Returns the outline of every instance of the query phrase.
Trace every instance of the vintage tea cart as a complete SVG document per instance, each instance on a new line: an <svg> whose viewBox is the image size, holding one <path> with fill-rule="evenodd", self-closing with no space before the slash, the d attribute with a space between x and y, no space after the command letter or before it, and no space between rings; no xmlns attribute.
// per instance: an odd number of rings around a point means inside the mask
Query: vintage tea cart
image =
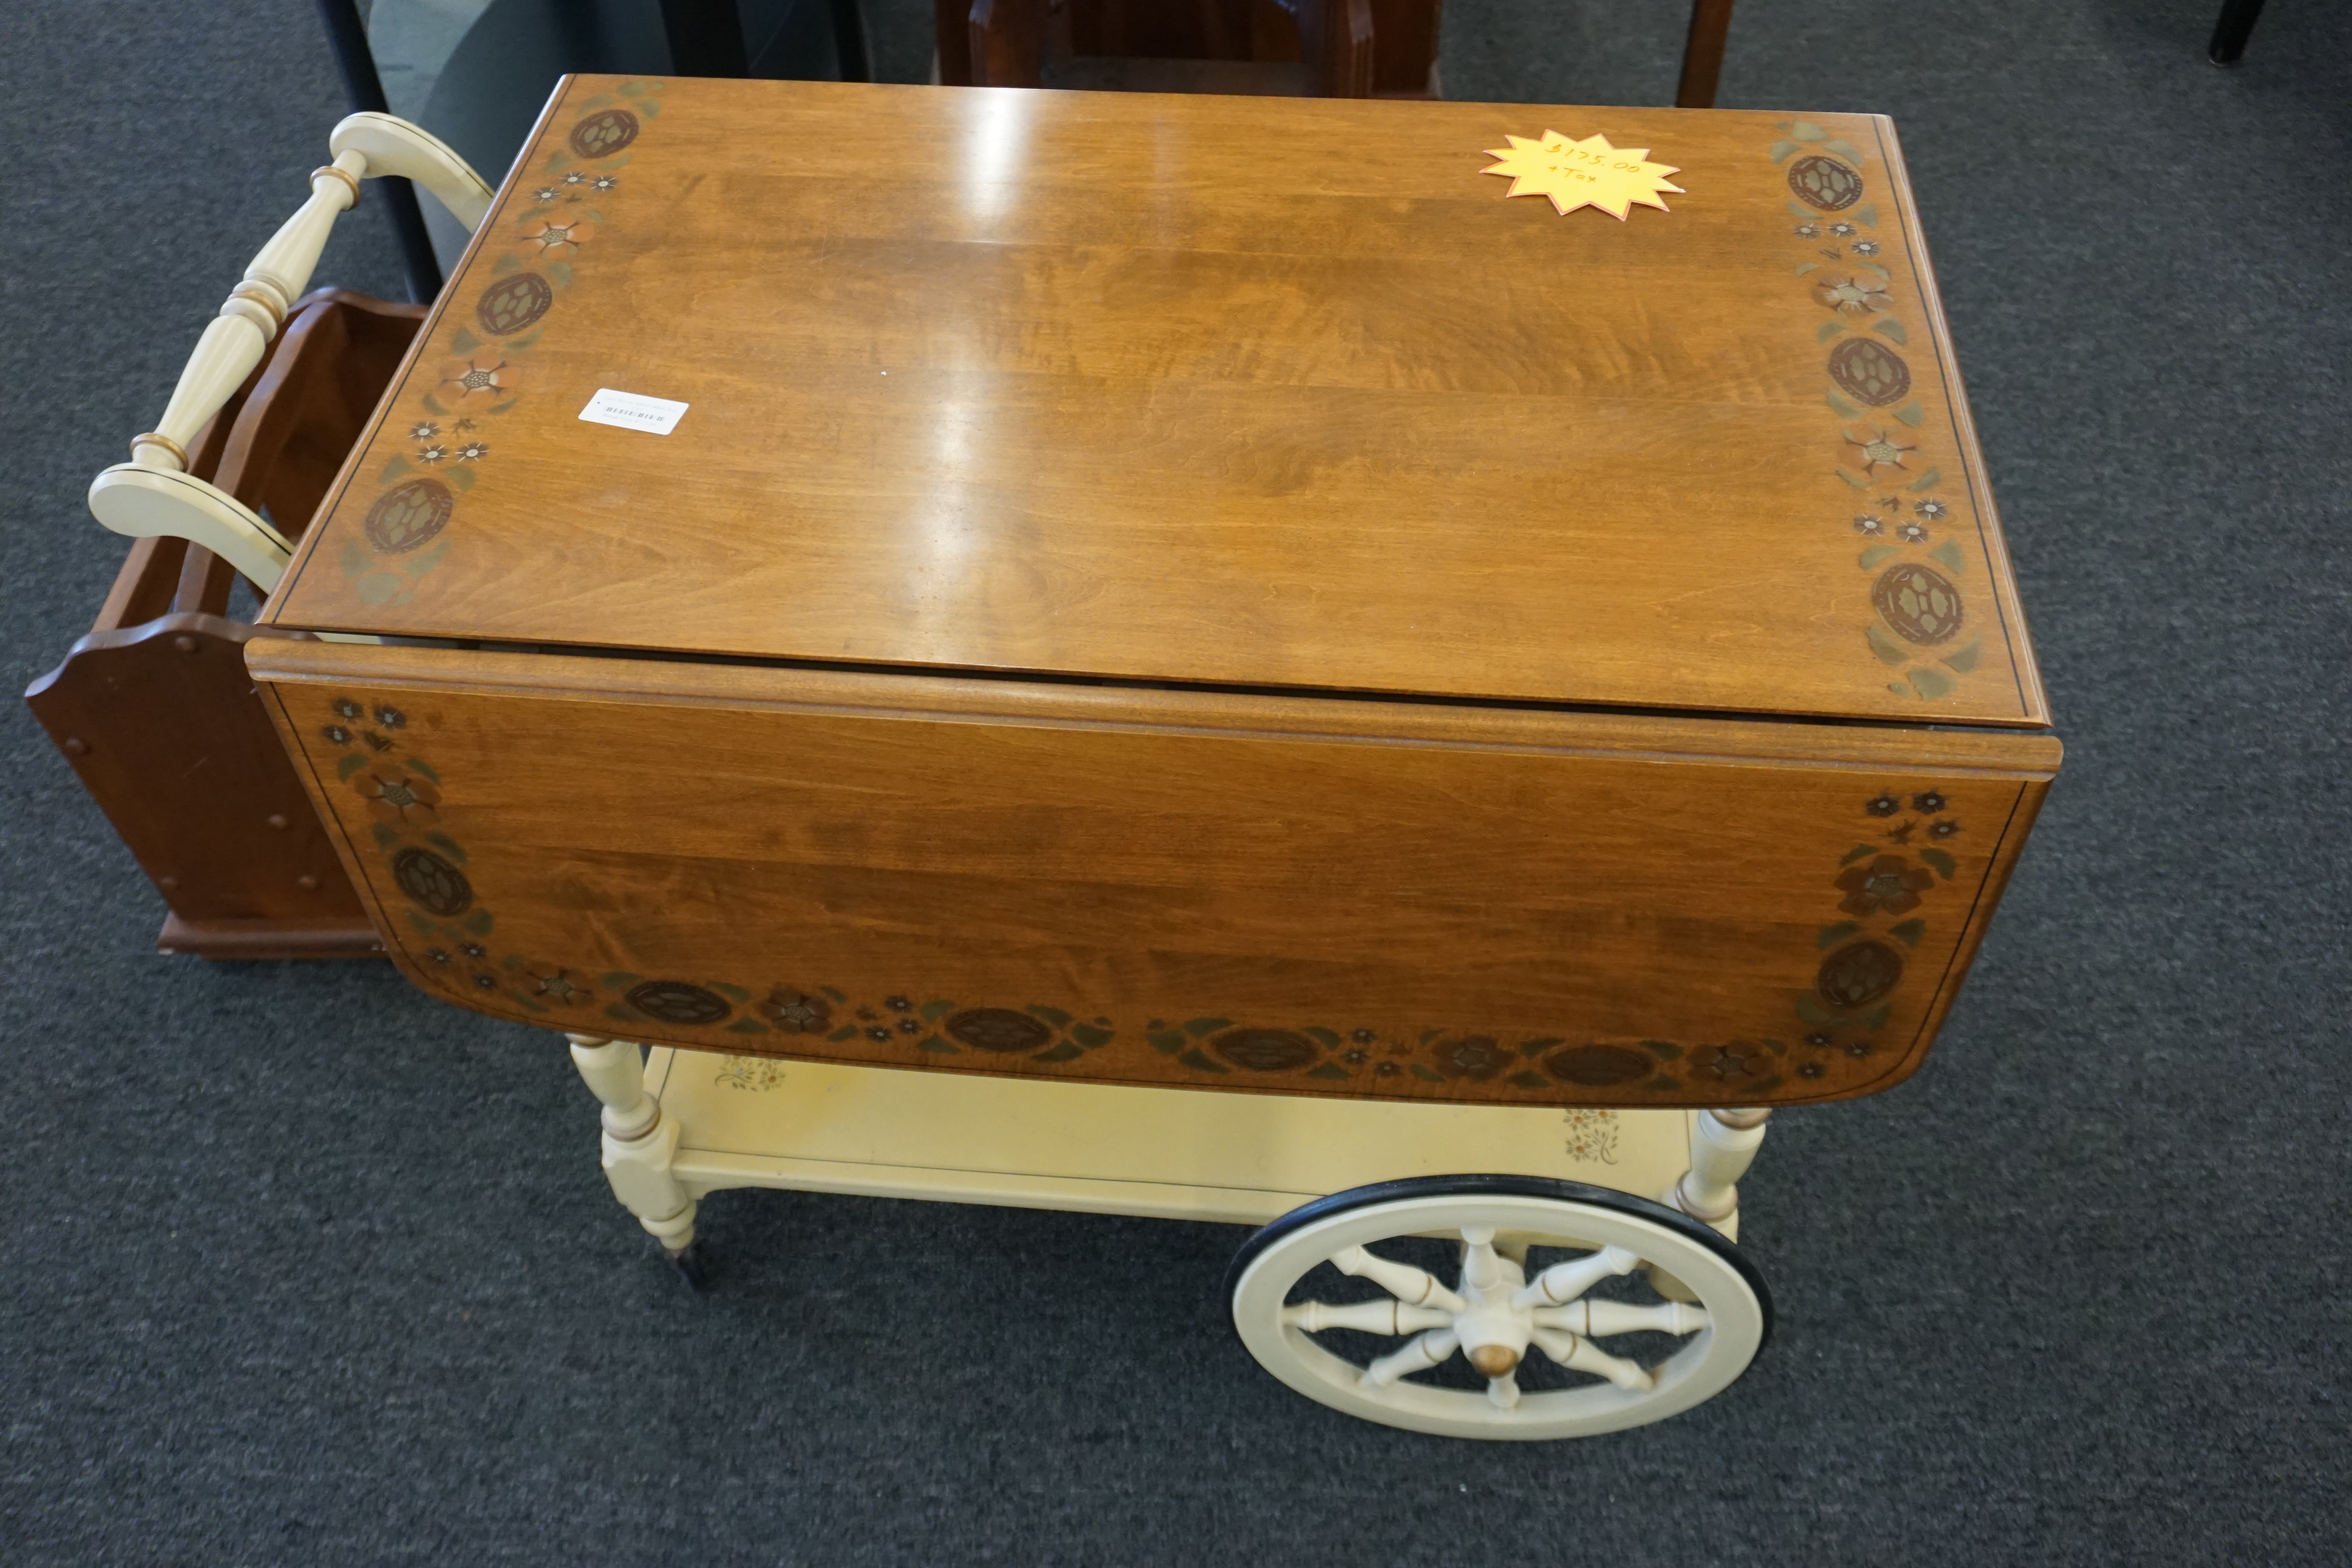
<svg viewBox="0 0 2352 1568"><path fill-rule="evenodd" d="M1526 1439L1613 1430L1688 1408L1736 1379L1766 1338L1769 1298L1736 1239L1737 1187L1774 1108L1875 1093L1915 1071L1953 1000L2059 759L1892 127L1881 118L571 78L496 195L423 132L362 115L206 333L163 418L90 493L109 527L199 542L270 592L247 661L390 954L422 989L492 1016L562 1030L603 1110L604 1165L619 1199L685 1268L701 1194L751 1184L1255 1224L1225 1283L1243 1343L1285 1384L1341 1411L1428 1433ZM315 520L268 519L184 471L194 434L249 373L363 177L416 178L476 237ZM1487 149L1558 129L1678 168L1671 210L1559 214L1482 174Z"/></svg>

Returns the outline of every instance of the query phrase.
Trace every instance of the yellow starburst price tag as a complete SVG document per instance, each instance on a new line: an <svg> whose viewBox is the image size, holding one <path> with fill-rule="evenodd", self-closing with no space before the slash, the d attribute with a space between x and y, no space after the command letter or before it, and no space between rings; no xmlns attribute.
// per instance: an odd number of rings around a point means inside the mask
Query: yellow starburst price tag
<svg viewBox="0 0 2352 1568"><path fill-rule="evenodd" d="M1678 168L1647 162L1649 149L1615 149L1601 132L1579 141L1548 129L1538 140L1508 135L1509 148L1485 151L1500 161L1480 172L1514 178L1507 195L1540 195L1549 197L1561 216L1589 205L1624 221L1633 204L1670 211L1659 197L1661 192L1685 193L1664 177L1681 172Z"/></svg>

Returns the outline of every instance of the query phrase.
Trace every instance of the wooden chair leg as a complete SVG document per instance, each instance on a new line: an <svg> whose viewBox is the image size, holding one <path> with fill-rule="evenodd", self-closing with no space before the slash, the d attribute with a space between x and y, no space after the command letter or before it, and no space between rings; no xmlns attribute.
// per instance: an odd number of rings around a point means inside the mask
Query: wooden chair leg
<svg viewBox="0 0 2352 1568"><path fill-rule="evenodd" d="M1735 0L1694 0L1676 104L1684 108L1711 108L1715 103L1726 44Z"/></svg>

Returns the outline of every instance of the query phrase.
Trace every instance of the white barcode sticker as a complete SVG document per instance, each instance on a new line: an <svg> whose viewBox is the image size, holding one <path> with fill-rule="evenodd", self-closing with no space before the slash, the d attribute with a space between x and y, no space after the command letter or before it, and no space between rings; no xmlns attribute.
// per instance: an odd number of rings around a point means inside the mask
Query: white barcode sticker
<svg viewBox="0 0 2352 1568"><path fill-rule="evenodd" d="M597 391L579 416L582 420L663 435L670 434L688 407L687 403L604 388Z"/></svg>

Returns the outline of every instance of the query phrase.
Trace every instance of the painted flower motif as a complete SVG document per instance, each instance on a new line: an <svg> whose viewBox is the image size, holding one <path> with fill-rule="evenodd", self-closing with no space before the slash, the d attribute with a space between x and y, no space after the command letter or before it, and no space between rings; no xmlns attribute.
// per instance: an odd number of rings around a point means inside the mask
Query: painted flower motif
<svg viewBox="0 0 2352 1568"><path fill-rule="evenodd" d="M387 822L434 821L436 817L440 795L435 786L425 779L380 766L363 769L352 776L352 787L368 801L371 813Z"/></svg>
<svg viewBox="0 0 2352 1568"><path fill-rule="evenodd" d="M1856 255L1867 257L1874 256L1880 253L1882 247L1874 240L1864 239L1855 242L1852 248Z"/></svg>
<svg viewBox="0 0 2352 1568"><path fill-rule="evenodd" d="M415 455L418 461L428 465L436 464L444 459L447 455L446 448L437 443L421 447Z"/></svg>
<svg viewBox="0 0 2352 1568"><path fill-rule="evenodd" d="M1866 803L1865 809L1868 815L1876 817L1885 817L1895 815L1901 808L1901 801L1890 793L1883 792Z"/></svg>
<svg viewBox="0 0 2352 1568"><path fill-rule="evenodd" d="M454 395L462 400L479 397L492 402L511 391L520 378L517 368L499 358L484 363L487 355L478 355L474 359L454 362L446 367L440 385L454 390Z"/></svg>
<svg viewBox="0 0 2352 1568"><path fill-rule="evenodd" d="M1940 521L1948 516L1948 507L1939 500L1929 498L1916 504L1913 509L1916 515L1924 520L1931 521Z"/></svg>
<svg viewBox="0 0 2352 1568"><path fill-rule="evenodd" d="M559 195L557 187L550 185L534 188L531 194L532 201L541 205L553 202Z"/></svg>
<svg viewBox="0 0 2352 1568"><path fill-rule="evenodd" d="M499 981L495 975L484 973L478 973L473 977L473 983L477 988L486 991L495 991L499 989Z"/></svg>
<svg viewBox="0 0 2352 1568"><path fill-rule="evenodd" d="M378 723L387 730L397 730L404 727L407 721L404 712L388 705L381 705L374 710L374 716Z"/></svg>
<svg viewBox="0 0 2352 1568"><path fill-rule="evenodd" d="M769 996L759 1005L758 1011L772 1024L787 1033L810 1034L825 1030L831 1024L831 1006L824 998L780 984L773 987Z"/></svg>
<svg viewBox="0 0 2352 1568"><path fill-rule="evenodd" d="M332 710L338 716L346 719L359 719L365 713L362 706L357 702L348 699L336 699L331 705Z"/></svg>
<svg viewBox="0 0 2352 1568"><path fill-rule="evenodd" d="M1805 1036L1803 1041L1805 1045L1818 1048L1827 1047L1833 1043L1832 1037L1825 1033L1817 1032Z"/></svg>
<svg viewBox="0 0 2352 1568"><path fill-rule="evenodd" d="M1762 1078L1771 1070L1771 1058L1763 1047L1734 1041L1729 1045L1700 1047L1691 1054L1691 1069L1694 1076L1723 1080L1743 1078Z"/></svg>
<svg viewBox="0 0 2352 1568"><path fill-rule="evenodd" d="M1360 1047L1344 1052L1340 1059L1350 1068L1361 1067L1371 1058L1369 1052Z"/></svg>
<svg viewBox="0 0 2352 1568"><path fill-rule="evenodd" d="M1858 1059L1866 1058L1874 1054L1877 1048L1876 1042L1862 1039L1851 1041L1844 1047L1844 1054L1851 1058Z"/></svg>
<svg viewBox="0 0 2352 1568"><path fill-rule="evenodd" d="M1872 275L1859 273L1851 275L1831 275L1817 283L1811 290L1818 302L1841 313L1849 315L1886 310L1891 305L1885 282Z"/></svg>
<svg viewBox="0 0 2352 1568"><path fill-rule="evenodd" d="M445 950L438 948L427 949L425 955L430 962L438 964L446 964L452 962L452 955Z"/></svg>
<svg viewBox="0 0 2352 1568"><path fill-rule="evenodd" d="M910 1011L913 1005L910 999L903 995L892 995L885 998L884 1005L890 1010L902 1013Z"/></svg>
<svg viewBox="0 0 2352 1568"><path fill-rule="evenodd" d="M547 998L562 1005L586 1000L590 994L587 988L580 984L566 967L544 964L527 964L524 973L532 983L534 995Z"/></svg>
<svg viewBox="0 0 2352 1568"><path fill-rule="evenodd" d="M911 1036L922 1034L926 1026L918 1020L910 1017L900 1019L896 1026L900 1033Z"/></svg>
<svg viewBox="0 0 2352 1568"><path fill-rule="evenodd" d="M551 219L542 222L536 230L524 236L525 242L537 245L540 255L564 255L580 248L593 234L593 227L585 218L575 218L568 222L559 223Z"/></svg>
<svg viewBox="0 0 2352 1568"><path fill-rule="evenodd" d="M1905 454L1916 449L1916 444L1904 439L1900 435L1883 426L1859 426L1843 432L1845 443L1858 448L1861 465L1866 474L1882 467L1903 468Z"/></svg>
<svg viewBox="0 0 2352 1568"><path fill-rule="evenodd" d="M1396 1062L1384 1060L1375 1066L1374 1071L1376 1077L1393 1077L1402 1073L1402 1068Z"/></svg>
<svg viewBox="0 0 2352 1568"><path fill-rule="evenodd" d="M1812 223L1803 223L1793 226L1792 233L1800 238L1811 239L1820 237L1822 231L1820 226Z"/></svg>
<svg viewBox="0 0 2352 1568"><path fill-rule="evenodd" d="M411 438L421 441L429 440L439 434L439 426L435 423L428 421L420 421L411 426L409 433Z"/></svg>
<svg viewBox="0 0 2352 1568"><path fill-rule="evenodd" d="M1810 1079L1817 1079L1824 1076L1826 1071L1824 1064L1817 1060L1803 1062L1795 1069L1799 1077Z"/></svg>
<svg viewBox="0 0 2352 1568"><path fill-rule="evenodd" d="M1833 237L1845 237L1853 236L1858 231L1853 224L1842 220L1833 222L1827 226L1827 232Z"/></svg>
<svg viewBox="0 0 2352 1568"><path fill-rule="evenodd" d="M1890 914L1902 914L1918 906L1920 893L1934 886L1934 873L1923 868L1912 867L1902 856L1880 856L1868 864L1851 867L1835 879L1834 885L1847 894L1838 907L1849 914L1864 915L1882 910Z"/></svg>
<svg viewBox="0 0 2352 1568"><path fill-rule="evenodd" d="M456 455L460 461L470 462L478 461L487 455L488 448L486 443L478 441L469 441L458 447L456 451Z"/></svg>
<svg viewBox="0 0 2352 1568"><path fill-rule="evenodd" d="M561 181L562 184L575 186L585 183L588 178L584 172L575 170L563 174Z"/></svg>
<svg viewBox="0 0 2352 1568"><path fill-rule="evenodd" d="M487 956L487 951L478 943L468 942L460 944L460 952L469 958L481 959Z"/></svg>
<svg viewBox="0 0 2352 1568"><path fill-rule="evenodd" d="M1915 794L1911 798L1911 805L1915 811L1927 815L1939 814L1948 806L1948 800L1938 792L1932 789L1922 793Z"/></svg>
<svg viewBox="0 0 2352 1568"><path fill-rule="evenodd" d="M1932 824L1927 830L1930 837L1938 840L1947 839L1961 832L1961 825L1955 821L1948 819L1940 819Z"/></svg>
<svg viewBox="0 0 2352 1568"><path fill-rule="evenodd" d="M1885 527L1884 520L1874 515L1864 514L1855 516L1853 521L1855 531L1866 538L1874 538L1882 536Z"/></svg>
<svg viewBox="0 0 2352 1568"><path fill-rule="evenodd" d="M1896 534L1905 543L1918 544L1926 542L1931 536L1929 530L1918 523L1906 522L1897 526Z"/></svg>
<svg viewBox="0 0 2352 1568"><path fill-rule="evenodd" d="M1375 1031L1367 1027L1358 1027L1350 1032L1350 1038L1359 1044L1368 1046L1375 1042L1378 1037Z"/></svg>
<svg viewBox="0 0 2352 1568"><path fill-rule="evenodd" d="M1433 1050L1439 1070L1445 1078L1482 1082L1492 1079L1514 1061L1514 1054L1489 1037L1473 1036L1451 1042L1442 1043Z"/></svg>
<svg viewBox="0 0 2352 1568"><path fill-rule="evenodd" d="M591 188L597 192L607 192L616 188L619 182L616 176L608 174L595 176L590 183Z"/></svg>
<svg viewBox="0 0 2352 1568"><path fill-rule="evenodd" d="M889 1027L882 1026L875 1026L866 1028L864 1032L867 1037L877 1042L887 1043L890 1040L892 1032Z"/></svg>
<svg viewBox="0 0 2352 1568"><path fill-rule="evenodd" d="M333 743L340 745L349 745L353 738L352 731L342 725L328 725L322 729L321 733Z"/></svg>

